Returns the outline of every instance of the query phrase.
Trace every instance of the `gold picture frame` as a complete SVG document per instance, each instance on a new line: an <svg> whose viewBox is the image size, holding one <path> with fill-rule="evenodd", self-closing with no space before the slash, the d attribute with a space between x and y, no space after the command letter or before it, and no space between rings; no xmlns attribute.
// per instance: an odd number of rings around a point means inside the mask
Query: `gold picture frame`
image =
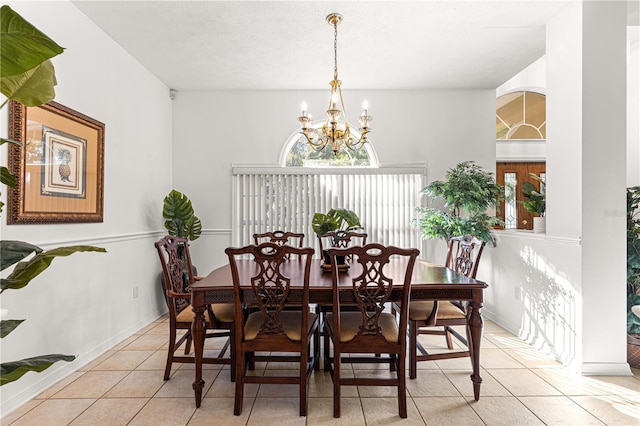
<svg viewBox="0 0 640 426"><path fill-rule="evenodd" d="M23 145L9 145L9 170L17 179L17 186L8 190L8 209L7 224L35 224L103 222L104 164L104 142L105 124L53 101L37 107L27 107L12 100L9 105L9 138Z"/></svg>

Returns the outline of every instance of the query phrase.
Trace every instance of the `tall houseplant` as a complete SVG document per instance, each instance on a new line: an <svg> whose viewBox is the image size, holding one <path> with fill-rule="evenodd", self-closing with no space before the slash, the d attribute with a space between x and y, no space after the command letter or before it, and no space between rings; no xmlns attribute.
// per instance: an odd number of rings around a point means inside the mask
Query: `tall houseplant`
<svg viewBox="0 0 640 426"><path fill-rule="evenodd" d="M503 221L496 217L487 215L488 208L497 209L504 196L504 188L495 182L494 176L472 161L467 161L458 164L453 168L447 171L443 181L434 181L422 190L423 194L427 195L432 202L440 198L444 204L442 208L428 207L418 207L419 217L413 220L413 224L421 229L423 238L432 239L443 239L447 241L454 236L470 234L495 246L495 239L491 231L496 225L503 225Z"/></svg>
<svg viewBox="0 0 640 426"><path fill-rule="evenodd" d="M0 110L10 100L15 100L28 106L37 106L50 101L54 96L55 74L50 58L62 52L63 49L6 5L0 8L0 31L2 38L0 45L0 89L7 99L0 107ZM25 287L32 280L49 267L55 257L68 256L76 252L107 252L102 248L82 245L61 247L46 251L37 246L21 241L0 240L0 260L2 272L13 265L11 273L5 278L0 279L0 295L6 290L17 290ZM0 365L0 386L17 380L29 371L40 372L50 367L53 363L63 360L68 362L74 360L76 356L59 354L49 354L13 361L3 361ZM0 323L0 338L8 337L25 319L2 319ZM6 166L1 166L0 182L10 187L15 187L16 177L10 174ZM3 138L0 143L18 143ZM4 204L0 203L0 214Z"/></svg>
<svg viewBox="0 0 640 426"><path fill-rule="evenodd" d="M638 208L640 205L640 186L635 186L627 188L627 336L628 362L633 367L640 368L640 221Z"/></svg>

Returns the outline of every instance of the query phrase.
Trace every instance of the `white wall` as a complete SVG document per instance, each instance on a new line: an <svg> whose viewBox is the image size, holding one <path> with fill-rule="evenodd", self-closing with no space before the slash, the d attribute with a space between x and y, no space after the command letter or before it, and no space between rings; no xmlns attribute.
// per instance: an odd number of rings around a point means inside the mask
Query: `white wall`
<svg viewBox="0 0 640 426"><path fill-rule="evenodd" d="M1 232L3 240L15 239L30 242L48 249L63 245L86 244L104 247L109 253L79 253L54 260L53 265L23 289L5 291L1 297L2 308L10 311L8 318L27 318L25 322L2 341L1 354L3 362L48 353L74 354L78 357L73 363L59 362L41 374L28 373L18 381L2 386L2 413L5 414L159 316L166 308L157 279L160 269L152 242L160 236L162 227L161 211L163 196L171 190L172 178L171 157L172 107L167 88L99 29L70 3L66 2L6 2L16 11L66 49L64 53L53 60L58 82L55 101L105 123L104 223L90 224L36 225L6 225L6 212L2 215ZM2 137L6 137L7 108L2 111ZM139 297L133 300L132 289L136 285L139 289ZM2 164L6 165L6 149L2 153ZM2 197L6 201L6 188L2 188Z"/></svg>
<svg viewBox="0 0 640 426"><path fill-rule="evenodd" d="M174 185L190 197L205 229L204 236L192 243L194 262L202 272L227 262L223 249L230 243L231 211L231 164L277 164L282 146L298 128L297 118L301 101L306 101L314 117L321 117L329 95L327 91L244 91L178 92L174 105ZM347 111L358 114L360 102L366 98L370 105L369 111L374 117L371 140L381 163L427 162L428 180L442 179L447 170L462 161L473 160L489 170L495 170L495 131L494 127L495 95L493 90L424 90L420 91L350 91L344 93ZM426 245L425 258L442 262L445 254L434 243Z"/></svg>

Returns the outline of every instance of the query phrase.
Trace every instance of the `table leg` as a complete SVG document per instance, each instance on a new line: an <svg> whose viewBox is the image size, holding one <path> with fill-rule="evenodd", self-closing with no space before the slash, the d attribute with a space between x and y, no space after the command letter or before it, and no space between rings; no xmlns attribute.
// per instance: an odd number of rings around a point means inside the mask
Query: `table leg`
<svg viewBox="0 0 640 426"><path fill-rule="evenodd" d="M483 329L483 321L480 310L482 306L482 302L470 302L470 310L471 308L469 324L471 341L469 343L469 347L471 351L473 372L471 376L474 390L474 399L478 402L480 395L480 386L482 382L482 378L480 375L480 346Z"/></svg>
<svg viewBox="0 0 640 426"><path fill-rule="evenodd" d="M205 383L202 377L202 364L206 327L204 315L205 308L204 306L200 307L193 306L194 317L191 331L193 340L195 361L195 378L193 385L195 396L196 407L199 408L201 404L202 392Z"/></svg>

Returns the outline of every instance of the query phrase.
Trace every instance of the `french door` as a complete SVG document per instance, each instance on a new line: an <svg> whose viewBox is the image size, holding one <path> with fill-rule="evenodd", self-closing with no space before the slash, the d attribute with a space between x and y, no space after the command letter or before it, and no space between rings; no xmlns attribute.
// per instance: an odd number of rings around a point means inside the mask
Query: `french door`
<svg viewBox="0 0 640 426"><path fill-rule="evenodd" d="M533 226L533 218L537 215L527 212L519 201L525 200L522 194L522 183L528 181L539 187L539 183L530 178L529 174L533 173L544 178L546 170L546 163L542 162L498 162L496 165L496 182L505 187L505 198L500 207L499 217L505 221L505 229L526 229L531 230Z"/></svg>

